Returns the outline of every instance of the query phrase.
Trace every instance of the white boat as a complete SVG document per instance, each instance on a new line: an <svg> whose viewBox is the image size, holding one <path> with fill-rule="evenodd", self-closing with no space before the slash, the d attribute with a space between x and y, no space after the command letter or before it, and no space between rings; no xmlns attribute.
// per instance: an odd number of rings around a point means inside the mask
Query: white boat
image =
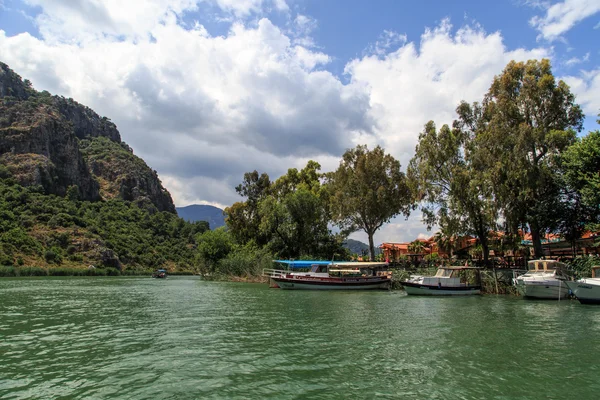
<svg viewBox="0 0 600 400"><path fill-rule="evenodd" d="M276 263L285 264L290 268L299 268L303 269L310 268L309 272L294 272L287 270L266 269L262 273L269 277L271 286L283 289L320 290L357 290L388 289L391 281L389 274L377 274L375 270L382 267L387 267L388 263L366 262L338 262L316 261L291 261L277 260Z"/></svg>
<svg viewBox="0 0 600 400"><path fill-rule="evenodd" d="M592 277L581 279L577 281L566 282L571 291L580 302L582 304L600 304L600 266L592 266Z"/></svg>
<svg viewBox="0 0 600 400"><path fill-rule="evenodd" d="M533 260L528 262L528 270L525 274L518 276L515 280L516 287L520 294L525 297L543 299L555 299L559 300L565 298L569 295L569 287L567 284L568 278L566 274L566 264L553 260Z"/></svg>
<svg viewBox="0 0 600 400"><path fill-rule="evenodd" d="M481 282L478 268L470 267L439 267L435 276L412 276L408 281L401 282L407 294L412 295L459 296L480 294L481 290ZM467 275L466 271L475 271L474 278L475 282L471 283L466 281Z"/></svg>

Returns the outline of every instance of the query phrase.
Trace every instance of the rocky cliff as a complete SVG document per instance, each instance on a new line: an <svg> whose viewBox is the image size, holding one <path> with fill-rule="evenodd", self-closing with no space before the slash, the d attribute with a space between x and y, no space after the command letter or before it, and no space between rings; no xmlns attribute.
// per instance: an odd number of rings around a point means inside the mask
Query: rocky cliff
<svg viewBox="0 0 600 400"><path fill-rule="evenodd" d="M77 186L82 200L94 200L116 198L137 202L145 207L154 207L160 211L176 212L169 193L162 185L156 173L123 142L115 124L105 117L101 117L91 109L71 99L35 91L27 80L24 81L5 64L0 62L0 163L8 168L19 183L25 186L40 185L47 193L65 195L69 186Z"/></svg>

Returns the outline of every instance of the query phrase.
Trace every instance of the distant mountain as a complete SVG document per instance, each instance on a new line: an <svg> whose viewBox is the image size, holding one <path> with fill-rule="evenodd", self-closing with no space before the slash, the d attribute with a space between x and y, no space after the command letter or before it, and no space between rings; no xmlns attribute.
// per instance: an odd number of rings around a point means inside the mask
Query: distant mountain
<svg viewBox="0 0 600 400"><path fill-rule="evenodd" d="M222 209L208 205L192 205L184 207L176 207L176 210L179 216L185 220L192 222L201 221L207 221L211 229L215 229L225 225L225 217Z"/></svg>
<svg viewBox="0 0 600 400"><path fill-rule="evenodd" d="M360 241L352 239L348 239L344 242L343 246L348 249L349 249L351 253L355 254L362 255L364 250L364 254L367 255L369 254L369 248L368 244L366 244ZM377 255L381 253L381 248L380 250L377 246L375 249L375 254Z"/></svg>

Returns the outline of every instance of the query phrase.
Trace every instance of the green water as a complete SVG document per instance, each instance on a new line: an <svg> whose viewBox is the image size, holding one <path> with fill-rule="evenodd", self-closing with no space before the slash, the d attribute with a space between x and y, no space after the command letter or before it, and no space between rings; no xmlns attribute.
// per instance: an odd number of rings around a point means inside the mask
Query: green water
<svg viewBox="0 0 600 400"><path fill-rule="evenodd" d="M599 399L600 391L600 307L584 306L575 301L543 302L506 297L436 298L408 297L402 292L330 292L269 290L266 285L204 282L190 277L155 280L148 278L47 278L41 279L0 279L0 399L109 399L200 399L325 398L348 399L394 398L445 399Z"/></svg>

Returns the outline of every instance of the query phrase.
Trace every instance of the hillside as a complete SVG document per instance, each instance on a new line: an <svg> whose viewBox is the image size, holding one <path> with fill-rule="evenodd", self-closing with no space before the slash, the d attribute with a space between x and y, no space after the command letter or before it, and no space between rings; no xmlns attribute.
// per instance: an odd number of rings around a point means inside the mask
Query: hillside
<svg viewBox="0 0 600 400"><path fill-rule="evenodd" d="M53 273L71 274L74 269L95 274L113 274L119 271L141 272L160 267L175 271L194 271L198 269L197 249L199 235L208 230L207 222L190 223L178 217L169 192L163 187L156 173L124 143L114 123L75 101L35 90L4 64L0 63L0 274L14 274L14 265L24 272L27 267L43 267L29 270L36 273L52 267ZM97 268L88 270L90 264Z"/></svg>
<svg viewBox="0 0 600 400"><path fill-rule="evenodd" d="M146 206L151 205L159 211L176 212L170 195L162 185L155 171L148 167L143 160L133 154L132 149L123 142L115 124L105 117L101 117L88 107L60 96L53 96L46 91L39 92L32 88L29 81L25 80L0 61L0 163L8 168L13 178L22 186L41 186L46 194L66 195L69 186L75 186L82 200L105 200L115 198L137 202Z"/></svg>
<svg viewBox="0 0 600 400"><path fill-rule="evenodd" d="M179 216L185 220L191 222L202 221L206 221L209 223L210 229L215 229L225 225L225 217L221 208L208 205L191 205L184 207L177 207L176 210Z"/></svg>

